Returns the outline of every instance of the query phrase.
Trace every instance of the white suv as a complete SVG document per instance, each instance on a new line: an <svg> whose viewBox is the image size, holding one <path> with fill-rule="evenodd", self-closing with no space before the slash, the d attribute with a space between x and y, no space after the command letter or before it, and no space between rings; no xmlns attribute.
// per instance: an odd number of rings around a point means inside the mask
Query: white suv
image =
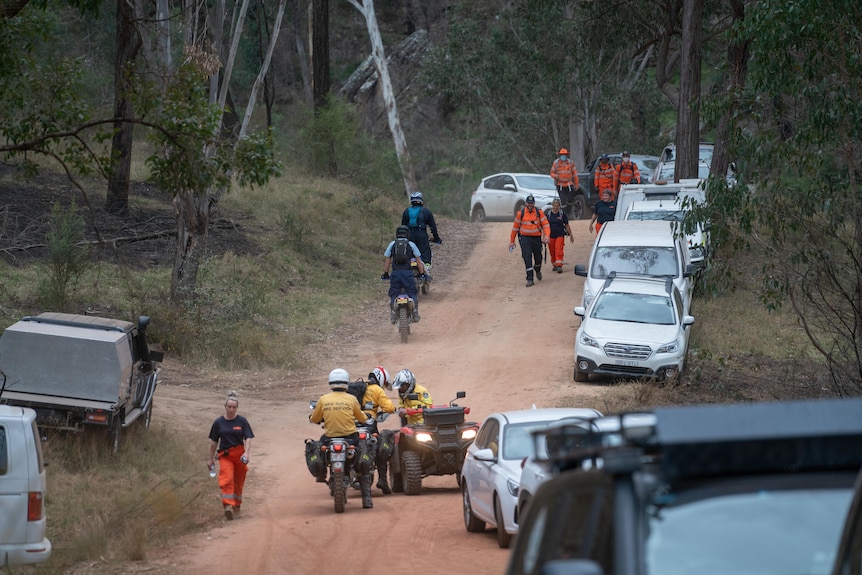
<svg viewBox="0 0 862 575"><path fill-rule="evenodd" d="M683 370L688 347L689 327L695 319L686 313L681 293L670 277L663 280L631 276L621 277L614 273L610 275L588 308L574 307L574 313L583 319L576 335L574 352L575 358L574 381L585 382L592 373L619 377L669 379L677 377Z"/></svg>
<svg viewBox="0 0 862 575"><path fill-rule="evenodd" d="M614 221L605 222L596 238L590 258L588 271L582 264L577 264L574 269L575 275L585 277L582 305L587 307L610 274L615 271L618 275L635 275L646 278L671 278L681 294L685 314L689 313L693 288L692 276L696 268L691 263L689 251L682 238L677 237L670 222L662 221Z"/></svg>

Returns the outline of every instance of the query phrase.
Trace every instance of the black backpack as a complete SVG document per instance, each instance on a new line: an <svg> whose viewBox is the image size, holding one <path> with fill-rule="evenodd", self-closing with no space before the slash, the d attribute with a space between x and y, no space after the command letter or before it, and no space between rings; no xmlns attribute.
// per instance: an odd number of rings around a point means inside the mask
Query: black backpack
<svg viewBox="0 0 862 575"><path fill-rule="evenodd" d="M404 238L397 238L392 250L392 259L395 264L403 265L409 263L412 255L408 239Z"/></svg>
<svg viewBox="0 0 862 575"><path fill-rule="evenodd" d="M350 382L348 386L348 393L356 397L361 407L363 406L363 402L364 396L366 392L367 386L367 382L361 379L356 380L358 381Z"/></svg>

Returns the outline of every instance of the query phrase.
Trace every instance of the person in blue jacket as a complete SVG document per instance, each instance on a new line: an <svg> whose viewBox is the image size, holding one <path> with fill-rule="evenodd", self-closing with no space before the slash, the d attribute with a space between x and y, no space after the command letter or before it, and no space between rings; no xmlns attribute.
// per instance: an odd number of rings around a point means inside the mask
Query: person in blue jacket
<svg viewBox="0 0 862 575"><path fill-rule="evenodd" d="M433 237L432 241L436 244L442 243L433 214L428 208L424 207L424 195L420 192L413 192L410 197L411 206L404 211L402 217L402 225L408 226L410 233L409 239L416 244L420 251L422 260L429 272L431 268L432 255L427 228L430 228ZM426 279L431 280L430 275L426 274Z"/></svg>

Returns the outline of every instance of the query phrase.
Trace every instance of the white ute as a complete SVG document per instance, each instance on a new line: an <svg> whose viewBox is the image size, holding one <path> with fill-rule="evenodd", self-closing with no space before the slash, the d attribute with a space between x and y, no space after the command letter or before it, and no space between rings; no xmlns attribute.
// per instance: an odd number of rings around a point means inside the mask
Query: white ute
<svg viewBox="0 0 862 575"><path fill-rule="evenodd" d="M36 412L28 408L0 405L0 568L26 564L40 563L49 559L51 552L51 543L46 537L46 517L45 508L46 476L43 462L40 436L36 423Z"/></svg>

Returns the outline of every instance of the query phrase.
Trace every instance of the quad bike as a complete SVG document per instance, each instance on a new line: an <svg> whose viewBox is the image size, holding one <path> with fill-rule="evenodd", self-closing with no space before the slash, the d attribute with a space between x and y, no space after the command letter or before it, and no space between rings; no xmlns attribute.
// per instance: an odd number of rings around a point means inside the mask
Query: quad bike
<svg viewBox="0 0 862 575"><path fill-rule="evenodd" d="M396 435L395 448L390 467L390 483L393 491L413 495L420 495L423 476L455 475L459 483L461 469L467 450L476 437L479 427L476 422L465 422L465 415L469 413L469 407L462 407L455 404L455 400L466 397L466 393L460 390L448 406L435 406L407 410L407 415L423 414L424 423L420 425L403 426Z"/></svg>

